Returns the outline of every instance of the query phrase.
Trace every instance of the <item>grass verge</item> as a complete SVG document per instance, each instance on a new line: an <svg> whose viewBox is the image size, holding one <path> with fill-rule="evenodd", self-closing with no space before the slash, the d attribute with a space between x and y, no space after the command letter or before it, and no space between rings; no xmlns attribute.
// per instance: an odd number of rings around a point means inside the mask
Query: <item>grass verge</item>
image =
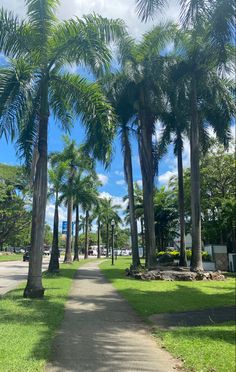
<svg viewBox="0 0 236 372"><path fill-rule="evenodd" d="M235 278L229 278L222 282L213 281L207 282L189 282L155 281L139 281L127 278L124 273L124 269L129 266L131 262L130 258L118 258L113 268L110 262L106 261L101 264L101 268L106 277L111 281L114 286L142 317L147 320L150 315L155 314L169 312L177 312L215 307L227 306L235 304ZM224 324L196 327L179 327L172 330L162 331L159 330L155 332L155 336L162 340L163 346L167 348L174 356L181 357L184 361L184 366L189 370L196 372L228 372L234 370L235 354L234 341L235 343L235 326L231 323L224 323Z"/></svg>
<svg viewBox="0 0 236 372"><path fill-rule="evenodd" d="M64 314L64 307L73 278L78 268L89 260L76 262L71 265L61 264L60 274L56 275L48 274L47 272L43 274L43 284L46 290L44 300L32 300L22 298L22 290L25 285L20 285L19 288L0 298L0 372L35 372L42 371L48 359L52 342L55 332L61 324Z"/></svg>
<svg viewBox="0 0 236 372"><path fill-rule="evenodd" d="M23 255L21 254L13 254L11 255L0 255L0 262L13 261L22 261Z"/></svg>

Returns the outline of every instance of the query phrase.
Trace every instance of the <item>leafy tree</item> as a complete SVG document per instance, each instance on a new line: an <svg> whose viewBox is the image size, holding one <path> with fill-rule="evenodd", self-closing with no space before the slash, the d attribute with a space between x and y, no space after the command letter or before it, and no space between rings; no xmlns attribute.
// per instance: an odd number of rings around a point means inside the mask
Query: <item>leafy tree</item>
<svg viewBox="0 0 236 372"><path fill-rule="evenodd" d="M12 185L7 185L6 183L1 181L0 184L0 249L3 250L3 244L8 244L10 243L15 244L19 242L19 238L22 234L26 235L25 239L25 243L28 242L31 216L31 213L23 197L18 194L15 187L11 184ZM24 244L23 240L20 245Z"/></svg>
<svg viewBox="0 0 236 372"><path fill-rule="evenodd" d="M155 190L154 199L154 208L155 224L155 228L158 250L163 251L169 245L173 245L174 237L178 236L178 232L179 222L178 224L177 200L172 190L165 190L165 186Z"/></svg>
<svg viewBox="0 0 236 372"><path fill-rule="evenodd" d="M205 244L227 244L230 251L234 249L235 222L235 206L234 199L235 177L235 160L233 154L225 151L223 146L214 141L207 154L201 156L200 167L201 191L201 208L202 230L202 239ZM190 231L191 219L191 210L190 206L191 194L191 187L190 170L186 169L184 173L184 184L186 200L185 217L187 224L188 231ZM175 193L177 188L177 181L175 176L169 184L171 190Z"/></svg>
<svg viewBox="0 0 236 372"><path fill-rule="evenodd" d="M44 235L44 244L50 246L51 246L53 238L53 234L51 228L48 224L45 224Z"/></svg>
<svg viewBox="0 0 236 372"><path fill-rule="evenodd" d="M66 72L64 67L68 64L76 63L88 67L96 74L101 73L109 61L111 56L106 44L123 33L123 23L119 21L110 21L101 17L93 15L59 22L55 14L56 9L59 4L59 0L26 0L26 6L27 20L21 21L11 13L3 9L0 10L0 51L8 60L8 65L0 70L0 136L12 137L19 132L18 144L19 150L26 158L29 165L34 152L36 160L34 164L35 171L33 188L32 234L28 281L24 293L24 297L43 297L44 291L42 284L42 251L46 203L47 199L47 163L48 123L51 112L58 119L64 129L68 128L75 117L80 117L87 130L88 145L99 159L106 160L110 151L111 141L113 134L113 116L111 108L104 97L97 83L90 83L81 76ZM102 143L94 140L102 137Z"/></svg>

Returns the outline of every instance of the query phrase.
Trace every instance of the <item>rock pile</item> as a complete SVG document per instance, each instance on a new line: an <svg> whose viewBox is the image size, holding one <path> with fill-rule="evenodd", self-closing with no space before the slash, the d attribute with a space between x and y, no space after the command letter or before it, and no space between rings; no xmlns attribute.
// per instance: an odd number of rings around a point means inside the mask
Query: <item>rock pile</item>
<svg viewBox="0 0 236 372"><path fill-rule="evenodd" d="M219 271L213 272L208 272L202 271L196 272L192 272L187 270L180 271L176 268L172 270L154 270L148 271L146 270L140 271L129 269L125 270L127 276L133 277L134 279L147 281L154 280L179 281L186 281L215 280L220 281L225 280L225 276Z"/></svg>

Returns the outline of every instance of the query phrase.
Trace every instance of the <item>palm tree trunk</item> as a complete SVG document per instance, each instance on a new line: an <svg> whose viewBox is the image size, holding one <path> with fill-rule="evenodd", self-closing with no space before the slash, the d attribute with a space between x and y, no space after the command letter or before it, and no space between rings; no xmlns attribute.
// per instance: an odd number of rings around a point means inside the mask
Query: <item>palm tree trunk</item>
<svg viewBox="0 0 236 372"><path fill-rule="evenodd" d="M97 250L98 248L97 253L97 258L99 259L101 257L100 242L100 221L98 218L97 225Z"/></svg>
<svg viewBox="0 0 236 372"><path fill-rule="evenodd" d="M79 205L76 205L76 216L75 229L75 233L74 250L74 256L73 261L79 261L79 249L78 245L79 233Z"/></svg>
<svg viewBox="0 0 236 372"><path fill-rule="evenodd" d="M90 212L86 211L85 222L85 248L84 259L87 259L88 257L88 236L89 220L89 213Z"/></svg>
<svg viewBox="0 0 236 372"><path fill-rule="evenodd" d="M41 90L41 103L39 124L38 147L38 160L36 166L36 172L33 187L33 203L32 216L31 243L28 276L26 287L24 291L24 297L35 298L42 298L44 295L44 289L42 285L42 260L44 236L45 215L47 199L47 166L48 156L47 158L48 150L47 146L48 138L48 121L49 117L48 98L48 83L46 79L42 81Z"/></svg>
<svg viewBox="0 0 236 372"><path fill-rule="evenodd" d="M144 220L141 216L141 237L142 241L143 253L143 257L141 258L145 258L146 256L145 242L144 227Z"/></svg>
<svg viewBox="0 0 236 372"><path fill-rule="evenodd" d="M195 77L192 78L191 105L191 118L190 139L191 161L191 205L192 227L192 251L191 270L195 271L199 270L203 270L202 262L201 249L201 216L200 193L200 180L199 157L199 122L197 106L197 92L196 79Z"/></svg>
<svg viewBox="0 0 236 372"><path fill-rule="evenodd" d="M141 114L140 116L141 120L140 120L139 143L139 152L141 168L142 175L143 189L144 220L145 230L145 236L146 258L146 264L149 269L155 268L157 264L156 253L155 235L154 222L154 204L153 199L154 177L154 168L153 170L154 162L152 148L152 131L145 119Z"/></svg>
<svg viewBox="0 0 236 372"><path fill-rule="evenodd" d="M54 217L53 233L52 250L49 264L48 271L52 273L56 273L59 272L59 256L58 237L59 222L58 203L58 192L56 192L55 208Z"/></svg>
<svg viewBox="0 0 236 372"><path fill-rule="evenodd" d="M69 197L67 209L67 232L66 247L65 254L64 263L72 263L71 244L72 246L72 224L73 206L73 198L71 197Z"/></svg>
<svg viewBox="0 0 236 372"><path fill-rule="evenodd" d="M109 223L107 223L106 226L106 257L109 257Z"/></svg>
<svg viewBox="0 0 236 372"><path fill-rule="evenodd" d="M127 184L128 185L129 205L130 224L131 232L132 255L132 264L134 269L137 269L140 265L140 261L138 247L138 241L137 222L135 216L134 192L133 183L133 173L132 166L131 151L130 144L127 133L126 133L124 129L123 133L124 145L124 167Z"/></svg>
<svg viewBox="0 0 236 372"><path fill-rule="evenodd" d="M180 253L179 266L187 267L187 261L185 245L185 218L184 211L185 213L184 200L184 192L183 175L183 171L182 150L182 140L181 135L179 132L177 135L177 141L178 145L177 146L177 152L178 174L178 199L179 211L180 233Z"/></svg>

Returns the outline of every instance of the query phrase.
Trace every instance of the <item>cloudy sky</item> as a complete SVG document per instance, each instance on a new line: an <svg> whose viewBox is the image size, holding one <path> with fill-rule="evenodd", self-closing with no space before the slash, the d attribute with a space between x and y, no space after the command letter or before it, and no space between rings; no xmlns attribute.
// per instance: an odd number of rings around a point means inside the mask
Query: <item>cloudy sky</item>
<svg viewBox="0 0 236 372"><path fill-rule="evenodd" d="M58 15L60 19L67 19L76 16L80 16L94 12L110 18L122 18L126 23L129 31L135 39L140 39L143 33L153 27L153 25L160 21L170 20L177 20L178 16L178 11L177 0L169 0L170 5L152 21L147 23L141 23L136 14L135 9L135 0L61 0L61 5L58 10ZM112 197L115 204L120 204L124 207L122 197L127 193L124 178L121 153L118 138L114 143L114 148L113 161L109 169L105 170L100 164L96 165L100 180L103 184L100 191L102 196L107 197ZM169 152L161 162L159 169L159 174L158 181L159 185L163 185L167 184L170 177L176 173L176 160L173 155L172 148L170 145ZM53 119L50 119L49 138L49 151L57 151L63 148L62 133L55 123ZM7 144L2 138L0 141L0 162L13 164L18 163L20 161L16 158L14 144ZM9 10L13 11L21 17L25 16L24 5L24 0L0 0L0 5ZM133 157L134 179L141 184L140 168L136 143L133 139ZM75 123L74 129L72 130L71 135L78 143L83 141L84 133L83 129L80 123ZM185 167L189 165L189 144L186 139L183 154ZM52 224L54 208L51 203L47 206L47 221ZM61 207L60 212L61 221L67 218L65 208Z"/></svg>

